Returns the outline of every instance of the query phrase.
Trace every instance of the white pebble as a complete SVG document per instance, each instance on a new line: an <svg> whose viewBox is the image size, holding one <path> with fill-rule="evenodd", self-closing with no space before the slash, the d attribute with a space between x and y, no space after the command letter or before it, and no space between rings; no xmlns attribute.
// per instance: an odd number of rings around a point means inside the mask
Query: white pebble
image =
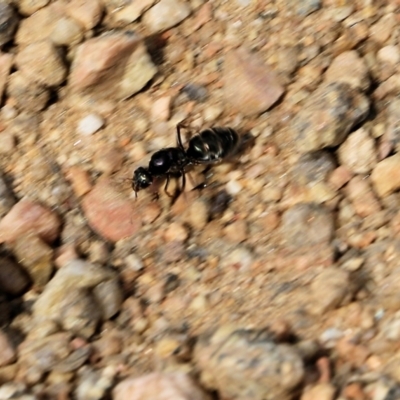
<svg viewBox="0 0 400 400"><path fill-rule="evenodd" d="M93 134L103 127L105 122L103 118L96 114L90 114L85 117L79 121L78 128L78 133L83 134L81 135L89 136Z"/></svg>
<svg viewBox="0 0 400 400"><path fill-rule="evenodd" d="M234 180L230 180L226 185L226 189L229 195L235 195L237 194L242 190L242 186L238 181Z"/></svg>
<svg viewBox="0 0 400 400"><path fill-rule="evenodd" d="M5 104L1 110L1 115L2 115L4 119L9 120L13 119L18 115L18 111L15 107Z"/></svg>

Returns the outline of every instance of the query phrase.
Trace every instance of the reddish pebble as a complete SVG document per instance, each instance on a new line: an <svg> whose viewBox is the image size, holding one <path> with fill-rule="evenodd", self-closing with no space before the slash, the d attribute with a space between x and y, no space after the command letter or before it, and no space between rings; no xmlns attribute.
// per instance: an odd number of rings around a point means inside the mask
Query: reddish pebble
<svg viewBox="0 0 400 400"><path fill-rule="evenodd" d="M58 237L60 229L61 222L57 214L51 211L47 208L39 204L27 199L23 199L16 204L0 222L0 243L7 242L12 242L22 235L29 233L34 233L46 242L51 243Z"/></svg>
<svg viewBox="0 0 400 400"><path fill-rule="evenodd" d="M101 236L109 241L116 242L124 238L132 236L141 228L141 219L135 210L133 202L115 190L108 179L104 179L97 183L92 190L83 198L82 205L84 212L90 226Z"/></svg>
<svg viewBox="0 0 400 400"><path fill-rule="evenodd" d="M334 170L331 174L329 178L329 183L337 190L339 189L349 182L353 175L351 171L347 168L343 166L340 166Z"/></svg>

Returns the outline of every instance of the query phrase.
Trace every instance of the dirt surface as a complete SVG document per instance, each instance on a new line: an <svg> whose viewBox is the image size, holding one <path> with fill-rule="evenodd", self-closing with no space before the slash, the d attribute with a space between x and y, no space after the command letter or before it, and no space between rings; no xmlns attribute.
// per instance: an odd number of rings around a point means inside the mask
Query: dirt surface
<svg viewBox="0 0 400 400"><path fill-rule="evenodd" d="M279 0L199 0L121 1L114 0L28 1L0 4L0 87L3 97L0 117L0 399L226 399L379 400L400 399L400 295L400 216L399 97L400 90L399 1ZM190 128L183 130L184 148L203 129L216 126L232 127L242 140L234 156L205 171L205 165L186 168L187 188L180 194L181 178L172 177L167 192L179 194L174 200L164 190L165 176L158 177L150 188L133 193L132 174L140 166L147 168L151 154L163 148L176 146L176 127L181 121ZM205 180L205 189L191 190Z"/></svg>

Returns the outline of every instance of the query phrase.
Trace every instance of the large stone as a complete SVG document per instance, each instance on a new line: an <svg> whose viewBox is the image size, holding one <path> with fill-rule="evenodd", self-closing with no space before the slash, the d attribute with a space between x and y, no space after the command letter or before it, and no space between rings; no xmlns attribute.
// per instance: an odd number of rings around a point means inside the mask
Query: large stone
<svg viewBox="0 0 400 400"><path fill-rule="evenodd" d="M232 50L226 54L224 66L224 93L226 101L238 112L247 115L254 115L259 114L269 109L277 102L284 92L284 88L279 82L277 77L263 61L258 55L248 52L246 49L242 48L237 50Z"/></svg>
<svg viewBox="0 0 400 400"><path fill-rule="evenodd" d="M337 146L343 142L353 126L365 119L369 110L369 104L368 100L359 90L350 88L350 85L343 83L333 83L320 86L305 102L300 112L296 115L292 121L292 128L295 138L297 149L302 152L316 151L328 147Z"/></svg>
<svg viewBox="0 0 400 400"><path fill-rule="evenodd" d="M104 98L108 99L113 98L122 99L130 96L136 93L140 90L150 81L157 71L149 56L145 47L140 37L133 33L128 32L124 33L113 33L88 40L79 46L72 64L72 68L69 83L73 91L78 92L89 92L100 98Z"/></svg>

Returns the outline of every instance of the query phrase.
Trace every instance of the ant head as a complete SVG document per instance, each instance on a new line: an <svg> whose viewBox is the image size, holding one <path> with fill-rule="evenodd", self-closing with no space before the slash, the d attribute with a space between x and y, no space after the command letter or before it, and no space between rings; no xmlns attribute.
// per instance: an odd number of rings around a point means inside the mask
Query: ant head
<svg viewBox="0 0 400 400"><path fill-rule="evenodd" d="M138 167L134 172L134 174L132 180L132 187L135 193L135 194L137 198L137 192L148 187L152 184L153 180L153 178L149 171L146 168L142 167Z"/></svg>

